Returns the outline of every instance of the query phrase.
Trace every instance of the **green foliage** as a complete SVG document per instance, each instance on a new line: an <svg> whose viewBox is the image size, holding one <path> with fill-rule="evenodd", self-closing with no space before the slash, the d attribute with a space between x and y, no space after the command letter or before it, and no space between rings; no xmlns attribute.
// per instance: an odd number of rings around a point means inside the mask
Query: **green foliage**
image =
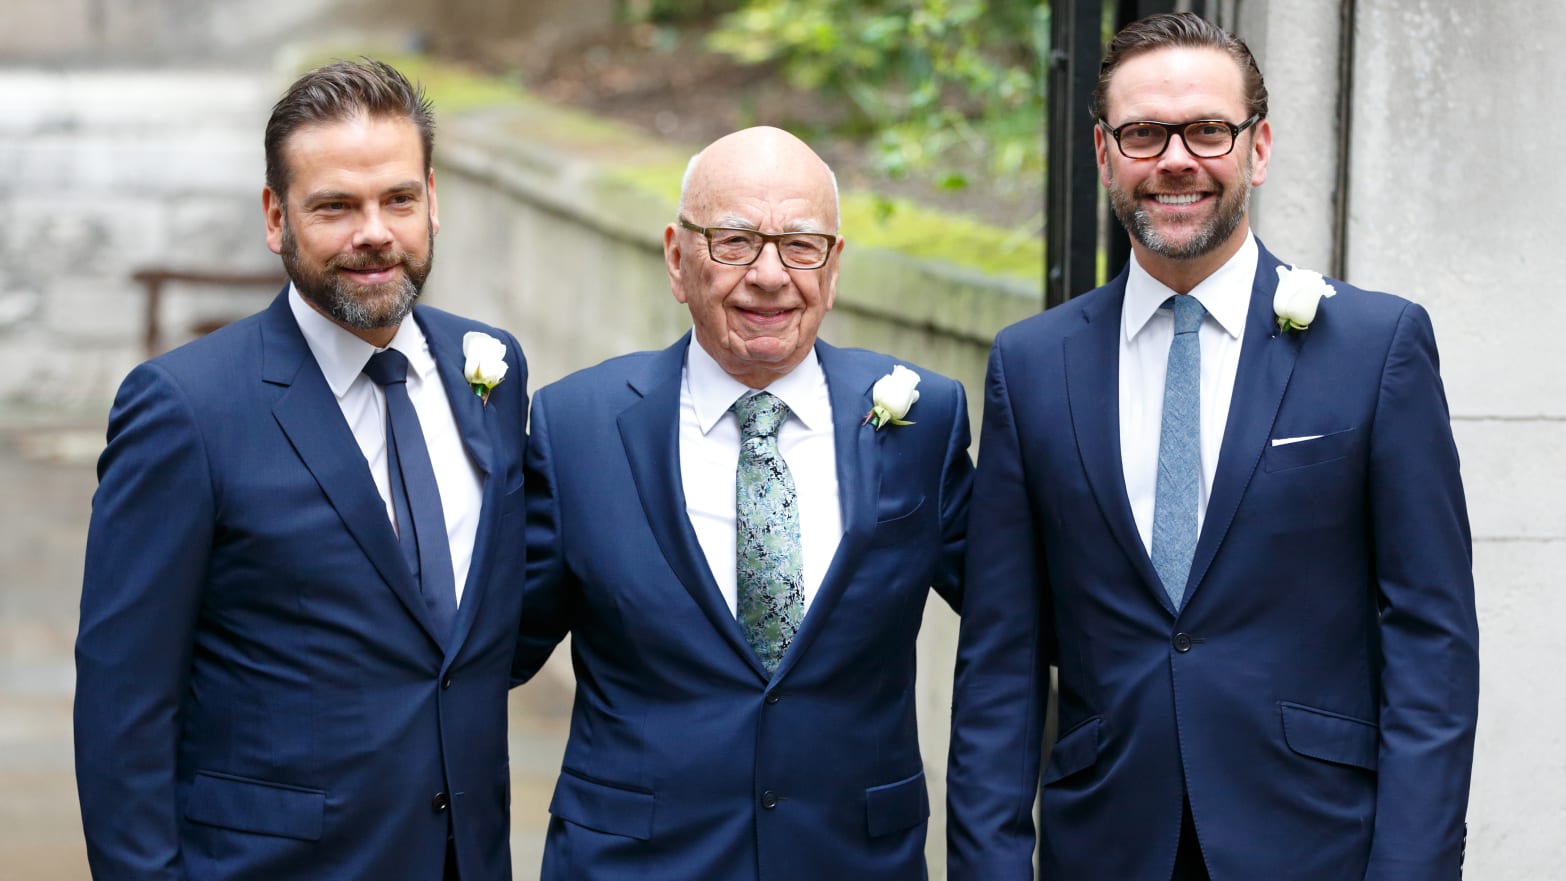
<svg viewBox="0 0 1566 881"><path fill-rule="evenodd" d="M998 178L1041 171L1043 57L1047 43L1048 9L1037 0L744 0L737 10L723 17L709 45L745 63L777 63L793 86L844 99L852 130L872 137L881 170L894 178L917 172L932 174L939 187L950 189L967 185L966 171L985 168Z"/></svg>

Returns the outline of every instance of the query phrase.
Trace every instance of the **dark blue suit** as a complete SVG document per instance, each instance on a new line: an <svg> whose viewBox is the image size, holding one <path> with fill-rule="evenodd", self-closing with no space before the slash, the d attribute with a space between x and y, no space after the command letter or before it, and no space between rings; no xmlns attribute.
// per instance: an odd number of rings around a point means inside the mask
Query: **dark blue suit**
<svg viewBox="0 0 1566 881"><path fill-rule="evenodd" d="M931 585L957 605L971 472L965 398L959 383L921 370L921 397L907 416L917 424L876 429L864 424L873 383L899 363L889 356L816 344L831 401L844 532L835 557L791 646L770 681L717 587L686 513L679 463L679 405L687 337L667 350L615 359L541 390L535 398L528 461L528 585L516 675L526 680L569 630L577 684L570 738L553 801L543 872L545 881L607 881L628 878L802 881L923 879L928 800L916 727L915 641Z"/></svg>
<svg viewBox="0 0 1566 881"><path fill-rule="evenodd" d="M991 355L955 695L949 814L952 881L1003 881L1032 878L1033 818L1049 665L1059 667L1059 738L1042 773L1041 875L1059 880L1169 881L1186 797L1214 881L1434 881L1459 877L1477 705L1478 659L1469 529L1431 327L1425 310L1402 299L1337 283L1308 331L1279 335L1272 310L1278 260L1262 249L1227 426L1183 608L1175 612L1142 547L1124 486L1117 419L1118 342L1126 277L1000 333ZM1314 435L1317 439L1276 446L1270 440Z"/></svg>
<svg viewBox="0 0 1566 881"><path fill-rule="evenodd" d="M176 881L440 879L451 833L463 881L510 879L506 699L523 575L521 470L527 373L515 340L505 333L423 306L413 312L429 342L467 450L483 474L482 513L454 634L437 637L368 466L290 310L285 292L267 310L138 367L124 381L112 411L89 534L77 652L76 767L90 862L96 879ZM507 342L511 371L483 406L463 379L462 334L485 331Z"/></svg>

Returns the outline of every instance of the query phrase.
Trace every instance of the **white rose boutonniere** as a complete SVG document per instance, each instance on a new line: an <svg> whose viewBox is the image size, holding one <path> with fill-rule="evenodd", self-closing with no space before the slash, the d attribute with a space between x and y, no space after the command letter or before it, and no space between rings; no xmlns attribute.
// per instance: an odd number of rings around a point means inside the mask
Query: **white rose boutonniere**
<svg viewBox="0 0 1566 881"><path fill-rule="evenodd" d="M1280 332L1305 331L1315 319L1321 300L1335 295L1336 291L1318 272L1298 268L1279 266L1277 270L1279 278L1274 300L1274 308Z"/></svg>
<svg viewBox="0 0 1566 881"><path fill-rule="evenodd" d="M891 373L878 380L872 388L873 409L865 416L865 422L872 424L877 431L888 424L897 425L910 425L914 423L903 420L911 407L920 398L916 387L920 380L918 374L903 365L896 365Z"/></svg>
<svg viewBox="0 0 1566 881"><path fill-rule="evenodd" d="M474 392L486 405L490 391L504 379L509 366L505 360L506 345L495 337L479 332L469 332L464 335L462 345L465 358L464 376Z"/></svg>

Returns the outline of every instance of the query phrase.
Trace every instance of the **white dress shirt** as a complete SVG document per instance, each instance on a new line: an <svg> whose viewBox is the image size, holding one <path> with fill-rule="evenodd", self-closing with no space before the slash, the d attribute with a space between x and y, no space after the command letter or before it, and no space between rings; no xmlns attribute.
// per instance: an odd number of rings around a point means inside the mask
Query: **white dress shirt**
<svg viewBox="0 0 1566 881"><path fill-rule="evenodd" d="M421 328L412 319L403 321L389 346L408 357L407 391L419 418L439 489L450 549L458 604L462 599L483 501L481 475L465 448L435 362ZM343 328L309 306L291 284L289 296L291 310L363 454L394 528L398 528L390 491L386 438L386 400L384 390L361 372L371 356L380 350Z"/></svg>
<svg viewBox="0 0 1566 881"><path fill-rule="evenodd" d="M688 515L710 569L732 614L737 610L736 481L741 438L738 418L729 409L737 399L756 392L730 376L696 341L693 333L681 382L679 440L681 476ZM813 349L796 368L764 389L782 400L791 410L778 432L779 449L795 483L802 543L804 603L807 610L818 590L842 536L832 411L825 377Z"/></svg>
<svg viewBox="0 0 1566 881"><path fill-rule="evenodd" d="M1122 465L1127 493L1142 542L1150 555L1167 358L1174 334L1173 309L1160 307L1176 293L1148 274L1132 255L1124 302L1119 352L1119 416ZM1254 237L1248 234L1240 250L1190 292L1207 310L1199 330L1200 362L1200 437L1202 472L1197 514L1198 535L1203 524L1231 402L1259 253Z"/></svg>

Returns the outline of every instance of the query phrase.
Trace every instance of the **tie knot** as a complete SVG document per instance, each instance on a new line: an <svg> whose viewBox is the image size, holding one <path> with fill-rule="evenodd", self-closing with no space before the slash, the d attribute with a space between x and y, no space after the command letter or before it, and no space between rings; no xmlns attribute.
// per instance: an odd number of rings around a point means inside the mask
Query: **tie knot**
<svg viewBox="0 0 1566 881"><path fill-rule="evenodd" d="M380 387L395 383L406 383L408 368L408 360L404 354L394 349L387 349L371 356L362 372Z"/></svg>
<svg viewBox="0 0 1566 881"><path fill-rule="evenodd" d="M1188 295L1177 295L1171 298L1173 303L1175 327L1175 334L1181 334L1193 332L1198 329L1205 314L1205 309L1195 297Z"/></svg>
<svg viewBox="0 0 1566 881"><path fill-rule="evenodd" d="M766 392L762 392L755 395L743 397L736 401L731 409L739 418L742 440L749 440L753 438L775 436L779 428L790 412L788 406L779 398Z"/></svg>

